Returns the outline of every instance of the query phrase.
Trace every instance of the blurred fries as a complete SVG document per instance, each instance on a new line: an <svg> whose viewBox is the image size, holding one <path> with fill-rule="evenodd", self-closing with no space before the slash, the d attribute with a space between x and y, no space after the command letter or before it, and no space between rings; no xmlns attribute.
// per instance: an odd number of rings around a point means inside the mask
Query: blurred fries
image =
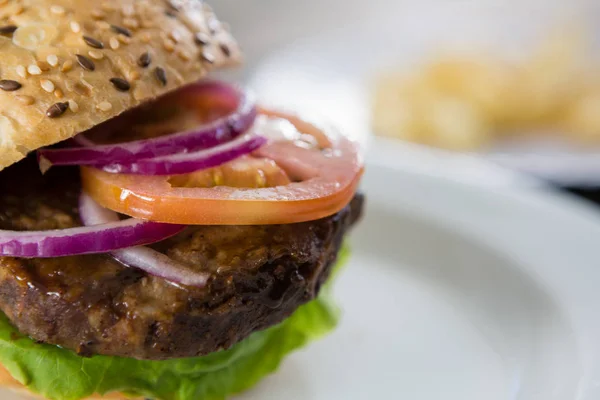
<svg viewBox="0 0 600 400"><path fill-rule="evenodd" d="M564 31L553 36L526 58L517 63L482 54L473 56L439 55L413 73L405 74L395 71L384 73L377 78L374 89L373 112L373 126L377 134L455 150L475 150L488 146L505 137L543 131L559 134L570 140L586 143L600 142L600 71L594 71L587 53L586 35L573 33L565 36Z"/></svg>

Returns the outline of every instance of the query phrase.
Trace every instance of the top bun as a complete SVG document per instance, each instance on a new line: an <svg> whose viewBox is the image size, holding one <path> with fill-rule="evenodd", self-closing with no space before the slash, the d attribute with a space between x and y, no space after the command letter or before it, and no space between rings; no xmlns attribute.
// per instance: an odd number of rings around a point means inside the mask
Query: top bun
<svg viewBox="0 0 600 400"><path fill-rule="evenodd" d="M25 157L28 152L69 138L144 102L204 77L211 69L238 62L240 58L239 48L225 26L217 20L210 7L197 0L0 0L0 170Z"/></svg>

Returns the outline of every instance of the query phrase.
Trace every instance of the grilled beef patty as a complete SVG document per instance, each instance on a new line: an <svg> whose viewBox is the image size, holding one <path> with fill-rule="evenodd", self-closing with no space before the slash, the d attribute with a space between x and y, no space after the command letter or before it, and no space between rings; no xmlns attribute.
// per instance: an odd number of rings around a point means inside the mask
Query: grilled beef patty
<svg viewBox="0 0 600 400"><path fill-rule="evenodd" d="M321 284L327 277L339 251L344 234L358 217L362 207L362 196L357 196L344 210L328 218L300 224L261 226L192 226L177 236L151 246L176 260L212 274L208 285L202 289L177 285L134 268L128 268L105 254L76 256L46 259L22 259L0 256L0 308L20 331L39 341L63 346L84 355L100 354L158 360L203 355L232 346L252 333L282 321L301 305L315 297ZM81 225L78 215L77 203L80 190L78 169L55 168L42 178L32 157L0 172L0 229L19 230L62 229Z"/></svg>

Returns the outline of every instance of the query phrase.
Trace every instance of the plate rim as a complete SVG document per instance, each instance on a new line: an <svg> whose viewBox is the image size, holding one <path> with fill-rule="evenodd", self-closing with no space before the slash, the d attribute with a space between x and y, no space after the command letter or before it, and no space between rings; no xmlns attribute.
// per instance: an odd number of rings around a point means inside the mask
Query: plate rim
<svg viewBox="0 0 600 400"><path fill-rule="evenodd" d="M596 338L600 337L600 310L592 304L600 304L600 291L595 290L600 284L600 270L593 262L600 263L600 247L589 239L590 234L596 234L600 239L600 214L594 205L513 171L500 167L480 158L427 149L378 138L372 140L370 152L367 156L367 167L391 169L402 179L418 183L422 190L412 202L437 223L455 229L458 233L500 252L511 255L530 273L541 279L540 283L558 299L576 333L579 355L583 356L582 367L584 374L579 381L577 400L594 400L600 398L600 345ZM506 221L507 226L515 227L514 234L508 235L493 228L492 220L474 220L468 216L482 216L467 208L458 209L451 215L441 206L425 200L424 194L432 189L451 191L474 201L514 213L530 216L530 221ZM547 245L545 254L535 254L527 250L527 243L540 244L531 238L532 232L542 236ZM545 220L560 220L560 229L547 230L542 227L535 228L532 224ZM559 266L560 260L572 255L580 264ZM564 242L571 235L579 239L587 236L589 240Z"/></svg>

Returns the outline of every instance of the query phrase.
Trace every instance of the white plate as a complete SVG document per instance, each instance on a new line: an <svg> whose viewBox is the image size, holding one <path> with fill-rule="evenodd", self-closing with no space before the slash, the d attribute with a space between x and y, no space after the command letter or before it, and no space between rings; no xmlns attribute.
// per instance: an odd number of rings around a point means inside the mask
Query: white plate
<svg viewBox="0 0 600 400"><path fill-rule="evenodd" d="M367 218L351 239L355 255L337 287L337 295L345 310L345 316L338 330L328 338L291 357L280 372L240 399L247 400L289 399L332 400L365 399L458 400L597 400L600 396L600 321L599 317L600 251L597 242L600 232L600 219L595 211L541 187L512 185L510 175L491 173L486 187L474 183L468 167L453 180L416 170L413 166L379 150L367 172L364 188L368 195ZM457 170L454 160L439 160L439 165Z"/></svg>
<svg viewBox="0 0 600 400"><path fill-rule="evenodd" d="M379 142L375 143L363 187L368 194L366 218L352 237L353 258L337 284L337 296L345 312L340 326L331 336L290 357L279 372L266 380L239 400L349 400L353 399L468 400L597 400L600 396L600 290L600 246L600 217L595 210L544 188L474 160L440 156L435 158L436 168L425 169L411 160L398 158L394 144ZM488 179L484 187L474 170L484 171ZM435 171L454 170L452 180ZM0 393L1 400L16 400L8 395Z"/></svg>

